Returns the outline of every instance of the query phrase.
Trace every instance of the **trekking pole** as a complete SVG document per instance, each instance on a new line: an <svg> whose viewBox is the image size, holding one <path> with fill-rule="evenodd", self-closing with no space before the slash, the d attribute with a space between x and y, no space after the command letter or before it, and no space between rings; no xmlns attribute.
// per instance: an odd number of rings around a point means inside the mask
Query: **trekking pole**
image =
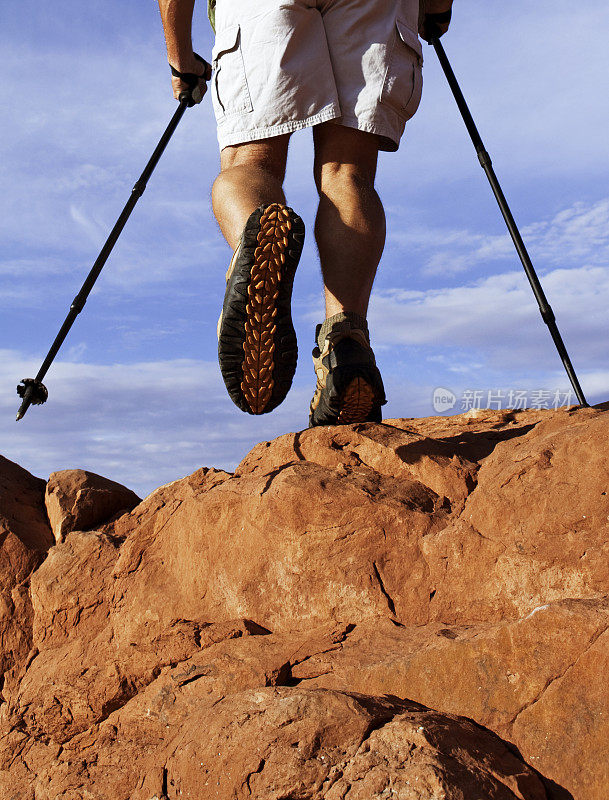
<svg viewBox="0 0 609 800"><path fill-rule="evenodd" d="M42 381L58 352L76 318L83 308L89 295L132 211L145 189L148 181L173 133L187 108L192 104L190 91L180 93L179 106L173 115L144 170L134 185L130 196L79 292L73 300L68 314L35 378L24 378L16 389L22 400L16 419L21 420L31 404L42 404L48 399L48 392Z"/></svg>
<svg viewBox="0 0 609 800"><path fill-rule="evenodd" d="M554 313L546 298L516 224L492 166L491 158L485 148L440 40L440 30L433 25L429 31L429 44L433 45L478 156L481 165L488 179L521 261L538 304L541 317L548 327L579 403L583 407L589 406L586 400L557 326Z"/></svg>

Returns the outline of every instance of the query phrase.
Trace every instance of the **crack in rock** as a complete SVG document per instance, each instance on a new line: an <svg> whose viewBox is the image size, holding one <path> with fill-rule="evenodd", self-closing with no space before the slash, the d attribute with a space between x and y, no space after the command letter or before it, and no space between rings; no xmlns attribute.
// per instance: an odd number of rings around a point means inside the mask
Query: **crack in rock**
<svg viewBox="0 0 609 800"><path fill-rule="evenodd" d="M378 582L381 592L384 596L386 598L388 607L391 614L396 615L395 605L393 600L387 591L385 587L379 570L376 562L373 562L373 567L374 573Z"/></svg>
<svg viewBox="0 0 609 800"><path fill-rule="evenodd" d="M264 758L261 758L258 765L256 769L249 772L244 781L242 785L247 786L250 796L252 795L252 792L250 784L251 777L256 774L260 774L264 768L266 762Z"/></svg>
<svg viewBox="0 0 609 800"><path fill-rule="evenodd" d="M521 715L526 711L541 701L544 695L551 686L558 681L562 680L578 663L590 650L602 635L609 631L609 625L594 634L588 643L582 651L571 664L570 664L558 675L548 679L544 686L534 699L523 706L513 717L507 725L513 726Z"/></svg>

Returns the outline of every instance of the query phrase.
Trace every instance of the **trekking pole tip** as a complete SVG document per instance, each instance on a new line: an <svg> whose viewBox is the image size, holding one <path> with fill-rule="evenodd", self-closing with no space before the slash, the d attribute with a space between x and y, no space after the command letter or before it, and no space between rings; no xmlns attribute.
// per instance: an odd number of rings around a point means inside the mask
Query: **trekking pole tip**
<svg viewBox="0 0 609 800"><path fill-rule="evenodd" d="M23 400L16 416L16 421L21 420L24 416L31 404L39 405L45 403L48 397L48 391L42 382L36 379L26 378L17 386L17 393Z"/></svg>

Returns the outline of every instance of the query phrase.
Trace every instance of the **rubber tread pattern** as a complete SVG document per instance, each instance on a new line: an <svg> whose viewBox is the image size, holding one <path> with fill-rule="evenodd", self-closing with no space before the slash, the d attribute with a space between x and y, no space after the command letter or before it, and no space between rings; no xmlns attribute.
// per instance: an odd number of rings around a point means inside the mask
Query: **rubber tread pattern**
<svg viewBox="0 0 609 800"><path fill-rule="evenodd" d="M351 338L345 336L322 361L328 371L325 380L325 385L321 385L318 378L318 386L310 407L309 427L324 425L351 424L362 422L382 422L381 406L387 403L382 379L371 350L366 350ZM313 351L314 358L319 358L320 352L317 346ZM317 397L317 407L313 407Z"/></svg>
<svg viewBox="0 0 609 800"><path fill-rule="evenodd" d="M341 401L341 409L337 421L338 424L351 424L367 420L374 404L375 396L374 389L361 377L356 377L349 384L343 393Z"/></svg>
<svg viewBox="0 0 609 800"><path fill-rule="evenodd" d="M272 204L254 211L246 224L233 270L227 284L219 330L218 354L221 371L229 396L243 412L257 415L270 412L282 402L290 388L296 367L298 353L296 337L291 316L291 296L294 277L304 242L304 223L292 209L282 204Z"/></svg>

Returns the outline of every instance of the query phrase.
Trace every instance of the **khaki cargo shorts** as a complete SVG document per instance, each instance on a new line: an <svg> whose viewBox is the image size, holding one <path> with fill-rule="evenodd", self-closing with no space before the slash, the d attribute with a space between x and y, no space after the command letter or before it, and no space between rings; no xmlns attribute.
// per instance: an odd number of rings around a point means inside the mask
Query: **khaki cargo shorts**
<svg viewBox="0 0 609 800"><path fill-rule="evenodd" d="M407 120L413 116L420 102L422 86L422 47L417 35L419 0L216 0L216 41L212 52L213 72L211 92L217 123L220 148L280 135L331 120L339 124L379 135L380 150L396 151Z"/></svg>

